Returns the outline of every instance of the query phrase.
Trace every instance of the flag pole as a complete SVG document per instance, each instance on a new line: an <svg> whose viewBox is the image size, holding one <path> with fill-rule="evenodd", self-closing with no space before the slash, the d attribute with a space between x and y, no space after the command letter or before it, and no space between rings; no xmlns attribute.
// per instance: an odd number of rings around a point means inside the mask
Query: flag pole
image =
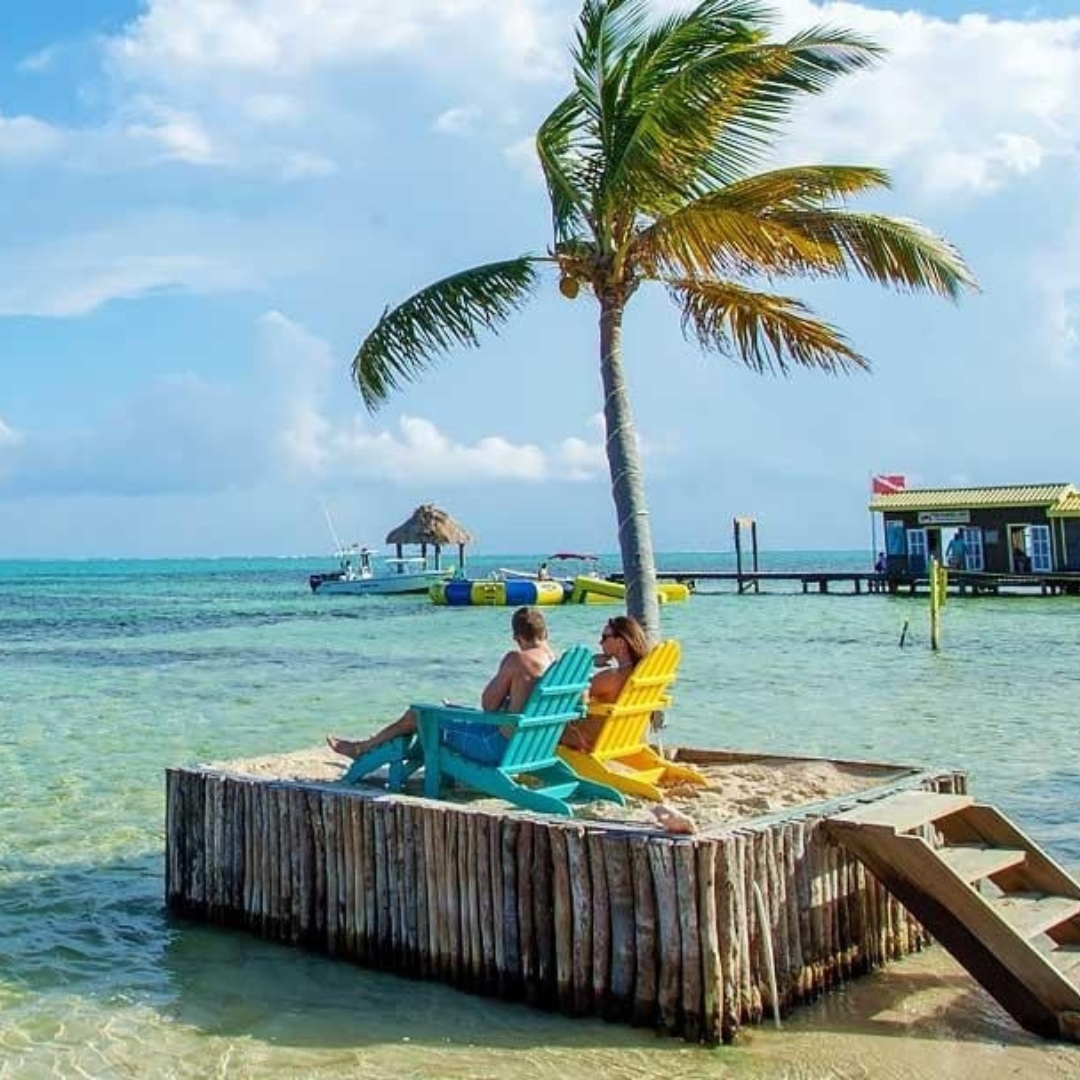
<svg viewBox="0 0 1080 1080"><path fill-rule="evenodd" d="M874 511L871 509L869 513L871 529L871 549L870 556L871 566L876 565L877 557L876 522ZM870 472L870 490L873 497L873 478L874 474Z"/></svg>

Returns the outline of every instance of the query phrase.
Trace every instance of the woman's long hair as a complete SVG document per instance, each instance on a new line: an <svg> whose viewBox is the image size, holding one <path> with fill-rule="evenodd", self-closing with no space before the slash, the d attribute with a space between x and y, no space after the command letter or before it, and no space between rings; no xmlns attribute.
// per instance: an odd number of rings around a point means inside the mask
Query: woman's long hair
<svg viewBox="0 0 1080 1080"><path fill-rule="evenodd" d="M631 653L632 661L635 666L649 651L649 644L644 630L634 617L626 615L619 615L608 620L607 626L609 631L623 640Z"/></svg>

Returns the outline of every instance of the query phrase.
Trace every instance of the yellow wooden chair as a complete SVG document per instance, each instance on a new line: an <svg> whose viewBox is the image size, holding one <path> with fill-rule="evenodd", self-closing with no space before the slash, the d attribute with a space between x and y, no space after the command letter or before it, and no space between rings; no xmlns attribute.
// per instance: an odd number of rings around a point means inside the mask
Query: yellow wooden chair
<svg viewBox="0 0 1080 1080"><path fill-rule="evenodd" d="M560 744L558 753L579 776L606 784L626 793L656 800L663 799L663 787L683 783L708 784L705 778L696 768L667 761L647 741L653 713L670 707L671 701L668 690L675 677L681 654L679 643L670 639L656 646L639 662L613 704L588 703L588 719L603 721L591 751L579 751Z"/></svg>

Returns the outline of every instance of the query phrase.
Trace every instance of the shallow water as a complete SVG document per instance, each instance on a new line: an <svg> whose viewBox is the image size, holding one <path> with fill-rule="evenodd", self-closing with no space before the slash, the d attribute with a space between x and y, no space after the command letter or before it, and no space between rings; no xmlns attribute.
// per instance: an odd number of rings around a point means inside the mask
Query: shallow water
<svg viewBox="0 0 1080 1080"><path fill-rule="evenodd" d="M712 1052L596 1021L573 1021L378 973L168 918L162 909L163 769L170 765L288 750L317 743L327 730L361 733L412 699L472 697L511 639L505 609L438 609L419 598L313 597L305 581L319 560L210 560L182 562L0 563L0 915L0 1077L402 1076L406 1077L603 1076L630 1078L674 1070L686 1077L1080 1076L1080 1051L1036 1041L1021 1031L939 949L893 966L785 1019L783 1032L755 1028L736 1046ZM667 735L669 742L965 768L975 794L998 804L1075 872L1080 866L1080 761L1074 704L1080 600L1072 598L953 599L946 608L944 650L928 649L926 600L903 597L703 594L664 610L664 632L681 638L686 653ZM547 610L555 643L592 642L609 608L577 607ZM771 567L862 568L861 555L774 555ZM722 565L722 556L668 556L668 565ZM907 620L907 645L896 644Z"/></svg>

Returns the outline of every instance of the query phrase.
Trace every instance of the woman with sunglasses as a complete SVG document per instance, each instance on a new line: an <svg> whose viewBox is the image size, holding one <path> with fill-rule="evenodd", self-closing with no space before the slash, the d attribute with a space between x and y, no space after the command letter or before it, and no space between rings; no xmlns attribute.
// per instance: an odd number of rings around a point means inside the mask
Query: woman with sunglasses
<svg viewBox="0 0 1080 1080"><path fill-rule="evenodd" d="M617 699L634 668L650 649L643 627L632 616L620 615L608 620L600 635L601 651L594 656L594 664L600 669L592 678L588 693L588 704L610 704ZM586 716L583 720L568 724L561 741L571 748L583 751L591 750L603 722L600 718Z"/></svg>

